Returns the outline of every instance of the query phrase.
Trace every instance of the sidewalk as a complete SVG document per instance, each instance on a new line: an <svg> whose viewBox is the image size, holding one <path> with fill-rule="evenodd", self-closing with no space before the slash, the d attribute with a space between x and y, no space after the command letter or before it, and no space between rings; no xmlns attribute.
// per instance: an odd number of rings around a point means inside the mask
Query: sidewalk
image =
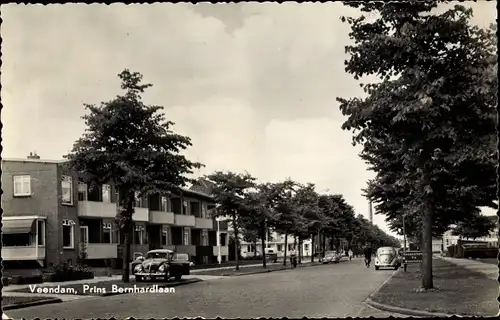
<svg viewBox="0 0 500 320"><path fill-rule="evenodd" d="M491 266L478 262L459 261L462 259L446 259L436 256L433 260L434 289L428 290L421 290L422 276L419 264L408 265L407 273L400 269L392 278L367 300L368 304L378 309L415 316L434 317L444 317L452 315L471 316L495 316L498 312L498 303L496 299L498 295L497 268L495 277L492 276Z"/></svg>
<svg viewBox="0 0 500 320"><path fill-rule="evenodd" d="M435 258L443 259L444 260L466 268L472 271L478 272L484 274L490 279L497 280L499 276L499 270L498 265L490 264L481 262L476 260L468 259L463 259L446 257L438 256L436 254Z"/></svg>

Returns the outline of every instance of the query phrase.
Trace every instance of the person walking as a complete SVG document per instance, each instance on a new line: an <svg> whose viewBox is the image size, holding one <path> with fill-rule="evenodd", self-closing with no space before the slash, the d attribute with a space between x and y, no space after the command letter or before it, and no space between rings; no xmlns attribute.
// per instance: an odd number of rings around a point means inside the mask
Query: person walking
<svg viewBox="0 0 500 320"><path fill-rule="evenodd" d="M352 249L349 249L348 254L350 262L351 261L353 257L353 253Z"/></svg>
<svg viewBox="0 0 500 320"><path fill-rule="evenodd" d="M372 251L372 249L370 245L368 244L366 244L363 250L364 255L365 259L365 264L367 268L369 268L371 263Z"/></svg>

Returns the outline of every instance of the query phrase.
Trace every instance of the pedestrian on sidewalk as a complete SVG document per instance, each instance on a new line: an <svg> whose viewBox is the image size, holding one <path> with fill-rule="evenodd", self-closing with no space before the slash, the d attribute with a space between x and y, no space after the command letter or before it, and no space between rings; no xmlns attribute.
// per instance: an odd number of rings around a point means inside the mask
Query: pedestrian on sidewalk
<svg viewBox="0 0 500 320"><path fill-rule="evenodd" d="M348 252L349 260L351 261L353 257L353 252L350 248Z"/></svg>

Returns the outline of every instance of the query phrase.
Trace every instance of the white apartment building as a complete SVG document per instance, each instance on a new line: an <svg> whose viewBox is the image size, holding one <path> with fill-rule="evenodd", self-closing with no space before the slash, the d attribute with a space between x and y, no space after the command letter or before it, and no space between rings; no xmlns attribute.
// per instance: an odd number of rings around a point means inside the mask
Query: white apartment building
<svg viewBox="0 0 500 320"><path fill-rule="evenodd" d="M273 249L278 255L278 257L283 257L285 249L285 236L279 233L273 232L270 237L269 241L266 241L266 249ZM241 241L241 255L244 257L250 257L258 253L262 253L262 243L258 242L255 244L243 241ZM311 256L312 252L312 239L307 239L302 242L302 256L306 257ZM290 252L294 248L295 241L293 236L288 236L287 243L287 252Z"/></svg>

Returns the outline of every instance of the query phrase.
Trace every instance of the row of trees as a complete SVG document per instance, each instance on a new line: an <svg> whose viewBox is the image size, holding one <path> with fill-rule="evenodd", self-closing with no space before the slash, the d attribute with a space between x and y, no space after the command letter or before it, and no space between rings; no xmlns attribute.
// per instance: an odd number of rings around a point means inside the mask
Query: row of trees
<svg viewBox="0 0 500 320"><path fill-rule="evenodd" d="M122 282L129 282L130 238L136 191L141 195L156 194L182 193L182 188L195 181L187 177L197 168L201 168L202 164L190 161L181 152L191 146L190 138L172 132L173 122L167 121L161 107L144 104L141 96L152 84L142 84L142 74L125 69L118 75L125 93L99 105L85 105L88 112L83 118L87 127L82 137L76 141L70 153L66 156L68 169L79 172L90 186L112 182L117 190L118 199L116 222L124 237ZM261 239L265 248L265 234L271 230L294 236L300 241L318 233L325 239L329 236L332 247L334 239L346 238L356 243L369 242L375 244L396 244L395 240L390 238L377 228L370 227L362 218L355 219L353 210L340 195L317 195L312 184L304 185L288 180L278 183L257 183L255 178L247 174L240 174L216 172L208 177L216 184L215 192L217 205L216 215L229 217L237 240L239 232L247 239Z"/></svg>
<svg viewBox="0 0 500 320"><path fill-rule="evenodd" d="M362 16L341 18L351 26L350 36L354 44L345 47L350 56L346 63L346 72L354 75L355 79L369 75L377 77L379 82L362 85L366 93L366 98L339 99L341 112L347 117L342 129L354 131L354 143L363 145L361 156L376 173L376 177L367 185L366 194L375 204L376 213L385 214L392 230L401 230L405 220L407 233L418 241L423 252L422 288L427 289L433 288L432 265L432 237L441 235L452 226L456 224L455 233L487 234L492 226L480 214L480 207L497 208L496 170L497 160L495 128L498 82L497 75L496 26L483 30L471 24L472 10L458 4L450 9L438 11L438 5L449 1L406 1L402 2L345 2L345 5L361 9ZM366 20L364 13L368 13L371 18ZM467 229L473 223L476 227Z"/></svg>
<svg viewBox="0 0 500 320"><path fill-rule="evenodd" d="M360 215L356 217L354 209L345 200L342 195L321 195L316 192L314 184L300 184L290 179L275 183L258 183L256 178L247 173L219 172L206 176L214 185L212 189L217 205L215 216L228 218L234 234L236 267L238 270L239 243L241 239L254 243L261 242L262 248L266 248L266 240L271 232L277 232L284 235L285 242L284 265L287 259L288 236L292 236L300 249L305 239L313 239L312 247L315 247L314 239L317 234L323 252L328 249L339 248L341 239L345 239L353 248L358 248L367 242L374 246L399 246L399 241L388 235L380 229L369 222ZM266 259L263 253L263 267L266 267Z"/></svg>

